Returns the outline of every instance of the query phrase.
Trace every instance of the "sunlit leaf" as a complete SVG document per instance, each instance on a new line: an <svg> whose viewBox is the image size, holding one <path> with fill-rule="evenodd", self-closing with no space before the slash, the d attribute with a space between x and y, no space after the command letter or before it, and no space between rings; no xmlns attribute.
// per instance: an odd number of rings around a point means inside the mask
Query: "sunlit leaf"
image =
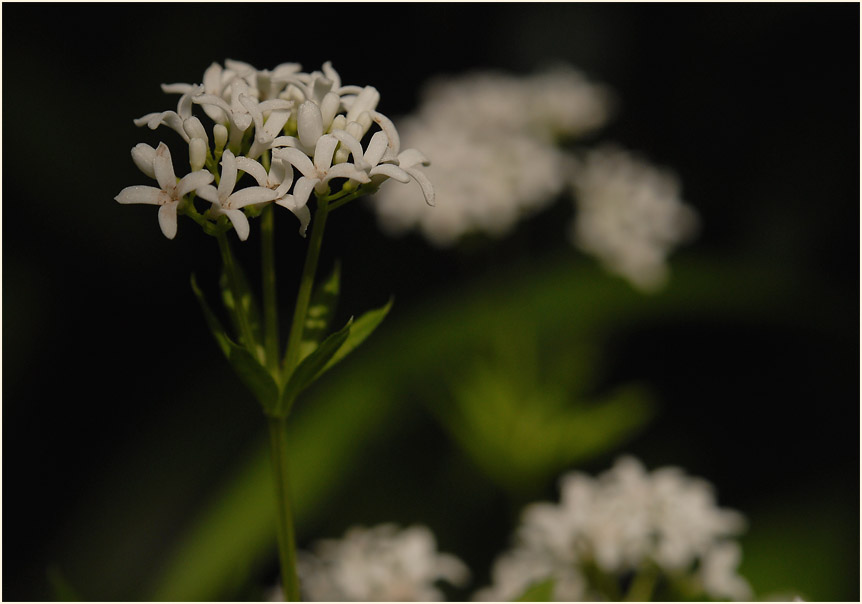
<svg viewBox="0 0 862 604"><path fill-rule="evenodd" d="M328 370L355 349L372 334L386 317L392 306L394 300L390 299L384 306L367 312L354 321L350 329L348 337L320 372L320 374Z"/></svg>

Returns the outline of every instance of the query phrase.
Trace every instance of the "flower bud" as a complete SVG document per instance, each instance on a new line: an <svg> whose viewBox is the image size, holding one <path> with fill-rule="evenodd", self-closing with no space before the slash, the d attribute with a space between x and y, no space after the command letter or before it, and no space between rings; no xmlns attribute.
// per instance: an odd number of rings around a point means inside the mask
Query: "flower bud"
<svg viewBox="0 0 862 604"><path fill-rule="evenodd" d="M153 164L156 154L156 150L150 146L144 143L140 143L134 147L131 151L132 158L137 167L145 174L151 178L156 179Z"/></svg>
<svg viewBox="0 0 862 604"><path fill-rule="evenodd" d="M222 150L225 146L227 142L228 138L228 130L224 125L220 124L216 124L213 128L215 143L217 152Z"/></svg>
<svg viewBox="0 0 862 604"><path fill-rule="evenodd" d="M208 138L206 130L201 122L198 118L193 116L183 121L183 128L190 139L198 138L203 139L206 144L208 144Z"/></svg>
<svg viewBox="0 0 862 604"><path fill-rule="evenodd" d="M207 145L204 139L195 137L196 138L191 138L189 145L189 160L192 171L198 171L203 169L206 163Z"/></svg>

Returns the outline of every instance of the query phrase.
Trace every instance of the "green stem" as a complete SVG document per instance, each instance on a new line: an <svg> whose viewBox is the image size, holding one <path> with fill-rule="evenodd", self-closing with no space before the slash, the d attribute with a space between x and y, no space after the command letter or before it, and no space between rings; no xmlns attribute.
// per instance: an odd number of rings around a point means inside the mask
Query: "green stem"
<svg viewBox="0 0 862 604"><path fill-rule="evenodd" d="M264 341L266 364L268 369L277 377L279 369L279 333L275 265L274 216L273 205L269 204L263 211L261 221L262 271L264 322Z"/></svg>
<svg viewBox="0 0 862 604"><path fill-rule="evenodd" d="M225 231L219 231L216 235L219 246L224 267L233 299L235 319L244 344L255 356L260 357L248 318L243 308L240 281L235 261Z"/></svg>
<svg viewBox="0 0 862 604"><path fill-rule="evenodd" d="M286 418L280 418L268 417L271 451L271 456L275 480L277 529L280 568L284 597L286 601L300 601L299 583L296 567L296 558L295 535L290 500L287 461L287 447Z"/></svg>
<svg viewBox="0 0 862 604"><path fill-rule="evenodd" d="M329 209L327 197L317 199L317 207L313 222L312 232L310 236L309 246L301 278L284 361L284 371L285 379L289 379L289 377L300 361L299 355L305 321L313 286L322 243L322 238Z"/></svg>
<svg viewBox="0 0 862 604"><path fill-rule="evenodd" d="M641 602L650 601L658 579L657 569L652 565L649 564L641 567L633 578L625 597L625 601L632 602Z"/></svg>

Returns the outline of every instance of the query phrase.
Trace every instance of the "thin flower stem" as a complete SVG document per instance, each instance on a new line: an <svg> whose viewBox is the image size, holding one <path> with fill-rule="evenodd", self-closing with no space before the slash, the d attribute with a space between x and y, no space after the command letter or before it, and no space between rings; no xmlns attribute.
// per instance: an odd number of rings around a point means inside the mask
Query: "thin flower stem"
<svg viewBox="0 0 862 604"><path fill-rule="evenodd" d="M287 460L288 459L286 425L286 418L268 417L271 452L271 456L274 474L277 510L277 532L280 568L284 597L286 601L300 601L299 583L296 567L296 557L295 534L290 499Z"/></svg>
<svg viewBox="0 0 862 604"><path fill-rule="evenodd" d="M276 275L275 269L274 212L273 205L269 204L263 211L261 221L262 271L264 322L264 343L267 368L277 377L279 370L279 330L277 306Z"/></svg>
<svg viewBox="0 0 862 604"><path fill-rule="evenodd" d="M254 339L252 330L246 313L243 308L240 282L235 261L225 232L220 230L216 235L224 267L233 299L234 315L244 344L248 350L257 356L257 344Z"/></svg>
<svg viewBox="0 0 862 604"><path fill-rule="evenodd" d="M299 363L300 346L316 272L326 220L329 210L327 197L318 198L308 250L301 278L284 361L284 375L286 380Z"/></svg>

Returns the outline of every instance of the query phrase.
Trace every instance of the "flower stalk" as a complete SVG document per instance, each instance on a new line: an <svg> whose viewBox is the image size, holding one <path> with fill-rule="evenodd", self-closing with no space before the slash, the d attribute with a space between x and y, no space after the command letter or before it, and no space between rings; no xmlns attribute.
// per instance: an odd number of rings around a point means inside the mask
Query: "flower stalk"
<svg viewBox="0 0 862 604"><path fill-rule="evenodd" d="M296 557L295 534L291 505L287 464L288 458L288 453L286 427L286 418L269 417L268 419L274 482L277 507L277 536L279 556L279 564L284 596L286 601L300 601L299 581L296 569Z"/></svg>

